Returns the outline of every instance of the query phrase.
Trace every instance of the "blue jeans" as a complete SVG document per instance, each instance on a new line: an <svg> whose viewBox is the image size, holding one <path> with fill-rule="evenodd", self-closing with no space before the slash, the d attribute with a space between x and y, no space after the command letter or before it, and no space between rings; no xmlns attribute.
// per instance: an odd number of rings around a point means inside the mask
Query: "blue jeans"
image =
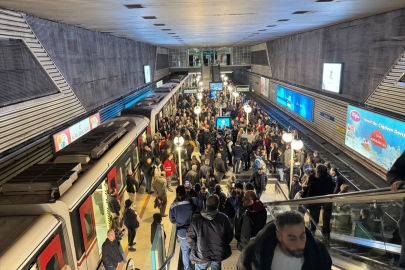
<svg viewBox="0 0 405 270"><path fill-rule="evenodd" d="M152 176L145 176L144 175L145 179L146 192L150 192L151 190L151 188Z"/></svg>
<svg viewBox="0 0 405 270"><path fill-rule="evenodd" d="M284 179L284 169L282 168L278 168L278 169L280 176L280 181L283 181Z"/></svg>
<svg viewBox="0 0 405 270"><path fill-rule="evenodd" d="M106 266L104 265L105 270L116 270L116 268L112 266L113 267Z"/></svg>
<svg viewBox="0 0 405 270"><path fill-rule="evenodd" d="M123 248L121 244L119 246L119 250L123 258L123 260L124 264L128 262L127 261Z"/></svg>
<svg viewBox="0 0 405 270"><path fill-rule="evenodd" d="M235 158L234 160L233 169L233 173L235 173L239 172L240 165L241 159L242 158Z"/></svg>
<svg viewBox="0 0 405 270"><path fill-rule="evenodd" d="M190 265L189 254L190 256L190 250L187 245L186 243L186 239L180 238L179 236L180 242L180 243L182 254L182 259L184 267L184 270L191 270Z"/></svg>
<svg viewBox="0 0 405 270"><path fill-rule="evenodd" d="M195 266L195 270L206 270L208 268L209 264L209 263L202 263L200 264L196 263ZM221 270L221 262L211 262L210 264L211 266L211 270Z"/></svg>
<svg viewBox="0 0 405 270"><path fill-rule="evenodd" d="M259 200L262 195L262 191L260 191L256 190L256 194L258 198Z"/></svg>

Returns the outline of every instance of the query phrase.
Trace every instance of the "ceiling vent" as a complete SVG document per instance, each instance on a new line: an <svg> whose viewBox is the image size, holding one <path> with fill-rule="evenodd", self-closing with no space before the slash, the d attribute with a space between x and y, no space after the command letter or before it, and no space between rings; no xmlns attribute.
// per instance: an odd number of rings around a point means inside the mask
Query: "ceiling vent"
<svg viewBox="0 0 405 270"><path fill-rule="evenodd" d="M129 9L136 9L145 8L143 5L139 4L131 4L127 5L123 5Z"/></svg>
<svg viewBox="0 0 405 270"><path fill-rule="evenodd" d="M292 14L304 14L310 12L308 11L297 11Z"/></svg>
<svg viewBox="0 0 405 270"><path fill-rule="evenodd" d="M154 26L165 26L165 24L154 24Z"/></svg>
<svg viewBox="0 0 405 270"><path fill-rule="evenodd" d="M289 21L289 19L282 19L278 20L278 22L282 22Z"/></svg>
<svg viewBox="0 0 405 270"><path fill-rule="evenodd" d="M157 19L156 16L143 16L144 19Z"/></svg>

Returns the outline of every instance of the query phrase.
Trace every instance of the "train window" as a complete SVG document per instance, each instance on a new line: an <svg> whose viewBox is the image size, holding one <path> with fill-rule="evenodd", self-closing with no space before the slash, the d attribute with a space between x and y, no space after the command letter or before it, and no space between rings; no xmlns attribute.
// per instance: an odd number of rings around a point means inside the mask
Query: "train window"
<svg viewBox="0 0 405 270"><path fill-rule="evenodd" d="M96 237L95 226L93 207L92 201L92 197L89 197L83 204L80 208L80 214L82 233L86 253L88 251L91 245L91 244Z"/></svg>
<svg viewBox="0 0 405 270"><path fill-rule="evenodd" d="M135 147L134 151L133 152L133 157L132 155L133 159L133 168L135 168L138 162L138 157L139 153L138 151L138 147Z"/></svg>
<svg viewBox="0 0 405 270"><path fill-rule="evenodd" d="M125 179L124 172L123 168L121 167L120 166L119 173L117 174L118 192L119 190L119 194L123 188L123 180Z"/></svg>
<svg viewBox="0 0 405 270"><path fill-rule="evenodd" d="M59 270L64 264L62 253L61 243L59 234L58 233L42 252L39 256L38 258L39 268L41 270Z"/></svg>

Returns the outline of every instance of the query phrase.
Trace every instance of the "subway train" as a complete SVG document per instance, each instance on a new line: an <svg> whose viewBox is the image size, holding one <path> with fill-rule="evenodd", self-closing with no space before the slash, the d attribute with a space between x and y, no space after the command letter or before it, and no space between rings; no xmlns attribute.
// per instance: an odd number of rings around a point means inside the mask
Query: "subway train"
<svg viewBox="0 0 405 270"><path fill-rule="evenodd" d="M167 113L173 112L182 85L170 83L162 86L154 92L140 101L143 105L149 104L151 115L145 116L142 110L149 106L139 106L140 110L130 109L133 114L127 113L106 121L54 154L50 162L43 164L35 164L3 184L0 196L0 265L2 270L38 270L59 269L67 263L72 269L87 270L96 270L101 260L101 248L111 223L107 202L108 193L113 188L118 191L117 196L120 200L122 210L126 197L126 170L131 169L136 177L140 177L138 162L143 142L154 134L158 127L152 119L157 121ZM123 247L127 245L127 240L124 236Z"/></svg>

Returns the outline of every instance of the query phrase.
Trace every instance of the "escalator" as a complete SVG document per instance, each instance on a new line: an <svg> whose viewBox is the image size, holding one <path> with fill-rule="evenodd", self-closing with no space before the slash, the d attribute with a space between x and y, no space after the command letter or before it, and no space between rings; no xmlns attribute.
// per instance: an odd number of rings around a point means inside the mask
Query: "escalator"
<svg viewBox="0 0 405 270"><path fill-rule="evenodd" d="M395 194L388 189L381 189L370 191L365 191L295 200L288 200L285 184L277 182L275 189L277 201L265 204L272 220L280 213L287 211L294 210L301 212L304 216L306 226L310 227L311 222L315 223L309 208L315 204L332 204L332 217L330 221L330 240L326 233L322 233L324 224L322 208L316 230L315 237L326 245L332 258L335 268L344 269L402 269L398 267L401 243L398 233L397 221L400 217L405 189Z"/></svg>

